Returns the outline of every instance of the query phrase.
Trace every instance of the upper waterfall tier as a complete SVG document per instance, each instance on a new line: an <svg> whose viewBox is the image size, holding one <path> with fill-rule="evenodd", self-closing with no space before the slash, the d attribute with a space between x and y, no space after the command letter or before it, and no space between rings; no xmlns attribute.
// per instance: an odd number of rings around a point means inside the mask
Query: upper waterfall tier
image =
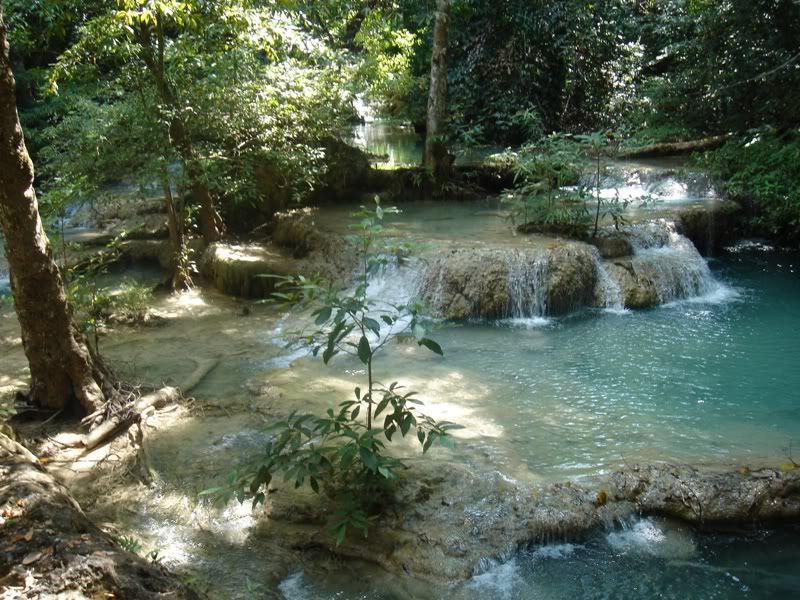
<svg viewBox="0 0 800 600"><path fill-rule="evenodd" d="M618 309L647 307L710 294L723 287L713 276L706 263L689 240L677 232L672 221L662 220L625 227L608 235L626 240L633 254L605 261L594 246L578 241L555 240L547 246L524 247L456 244L441 247L406 267L395 269L372 285L371 294L376 297L416 298L426 305L435 316L455 320L478 319L530 318L563 315L585 307Z"/></svg>

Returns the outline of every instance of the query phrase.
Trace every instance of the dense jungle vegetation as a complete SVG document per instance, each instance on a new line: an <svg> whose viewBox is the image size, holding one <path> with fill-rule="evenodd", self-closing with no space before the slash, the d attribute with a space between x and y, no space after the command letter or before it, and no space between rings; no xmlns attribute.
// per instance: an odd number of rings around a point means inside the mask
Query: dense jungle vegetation
<svg viewBox="0 0 800 600"><path fill-rule="evenodd" d="M223 216L242 204L302 202L324 183L334 141L346 137L356 95L386 115L425 127L435 2L429 1L222 2L5 1L5 12L18 88L18 103L45 208L54 216L65 206L93 196L113 181L138 175L145 182L158 181L165 166L182 160L187 169L165 173L190 190L202 178ZM792 96L800 78L800 7L793 1L719 2L709 0L550 2L456 0L451 3L448 52L446 134L449 147L535 145L554 133L611 132L623 148L729 134L726 147L705 157L705 165L727 182L732 196L753 206L753 222L759 232L791 241L798 230L798 104Z"/></svg>

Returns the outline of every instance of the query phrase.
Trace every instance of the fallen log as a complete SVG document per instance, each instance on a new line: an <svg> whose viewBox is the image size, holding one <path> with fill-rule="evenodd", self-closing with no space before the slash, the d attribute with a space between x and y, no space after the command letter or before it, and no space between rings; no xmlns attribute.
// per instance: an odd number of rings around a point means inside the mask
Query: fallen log
<svg viewBox="0 0 800 600"><path fill-rule="evenodd" d="M101 423L83 438L81 443L86 453L90 451L129 427L140 419L143 412L151 408L158 410L170 403L176 401L181 397L181 393L187 393L197 386L219 363L219 359L207 359L199 362L196 368L186 379L179 388L171 387L165 387L143 396L133 404L130 408L110 417Z"/></svg>
<svg viewBox="0 0 800 600"><path fill-rule="evenodd" d="M53 477L28 450L0 433L0 596L23 599L44 598L124 598L128 600L144 600L166 598L183 600L198 599L202 596L160 565L152 563L133 553L124 550L89 520L66 488Z"/></svg>
<svg viewBox="0 0 800 600"><path fill-rule="evenodd" d="M84 437L83 444L86 452L90 451L123 429L128 427L137 421L143 411L151 407L158 409L171 402L177 401L180 396L180 391L173 387L164 387L137 400L130 409L109 418Z"/></svg>
<svg viewBox="0 0 800 600"><path fill-rule="evenodd" d="M179 387L184 394L188 394L193 389L202 382L202 381L219 363L219 359L206 359L200 361L195 369Z"/></svg>
<svg viewBox="0 0 800 600"><path fill-rule="evenodd" d="M659 143L640 147L622 150L618 153L618 157L624 159L647 158L652 158L686 154L694 152L711 150L720 147L729 139L729 135L718 135L691 141Z"/></svg>

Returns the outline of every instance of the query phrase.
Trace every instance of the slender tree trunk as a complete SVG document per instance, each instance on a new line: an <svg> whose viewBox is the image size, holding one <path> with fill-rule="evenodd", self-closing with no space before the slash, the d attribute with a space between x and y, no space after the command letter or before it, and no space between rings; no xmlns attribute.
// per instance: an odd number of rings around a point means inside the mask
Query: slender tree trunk
<svg viewBox="0 0 800 600"><path fill-rule="evenodd" d="M189 289L193 283L190 276L183 224L183 207L176 206L171 188L166 161L163 161L160 167L160 176L164 198L164 203L167 214L171 254L171 266L172 270L171 281L171 286L174 291Z"/></svg>
<svg viewBox="0 0 800 600"><path fill-rule="evenodd" d="M424 165L433 176L436 186L438 190L449 178L452 161L452 157L448 152L444 139L446 132L447 108L447 55L450 0L437 0L437 7L433 38L433 46L431 64L430 88L427 111L427 122L424 161Z"/></svg>
<svg viewBox="0 0 800 600"><path fill-rule="evenodd" d="M198 162L190 134L184 121L181 116L175 92L167 78L164 56L165 50L165 38L160 13L156 14L155 47L152 38L152 31L148 25L142 23L140 27L138 40L142 50L142 58L155 83L159 97L169 115L169 130L171 143L180 157L194 198L199 203L202 234L205 241L211 243L220 239L224 230L224 222L214 206L213 198L206 182L202 166Z"/></svg>
<svg viewBox="0 0 800 600"><path fill-rule="evenodd" d="M105 399L101 387L103 376L86 343L72 319L61 276L40 219L35 191L33 167L27 152L16 109L15 83L9 59L9 49L0 4L0 222L6 241L6 252L11 272L11 285L22 334L23 347L29 362L31 377L31 400L38 405L56 409L67 408L84 413L94 412Z"/></svg>

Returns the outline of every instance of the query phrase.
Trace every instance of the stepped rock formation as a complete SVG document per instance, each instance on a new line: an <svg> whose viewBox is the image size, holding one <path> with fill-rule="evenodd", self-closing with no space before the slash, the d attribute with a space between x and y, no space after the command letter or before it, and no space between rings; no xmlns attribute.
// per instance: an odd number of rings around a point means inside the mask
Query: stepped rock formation
<svg viewBox="0 0 800 600"><path fill-rule="evenodd" d="M706 294L718 287L706 263L688 239L678 234L672 222L661 221L626 227L603 239L614 240L608 244L606 253L616 257L604 260L596 246L574 241L556 241L545 247L454 247L426 262L418 279L416 294L436 316L454 320L517 318L565 315L585 307L612 308L644 308ZM628 256L619 256L621 248L631 248Z"/></svg>

